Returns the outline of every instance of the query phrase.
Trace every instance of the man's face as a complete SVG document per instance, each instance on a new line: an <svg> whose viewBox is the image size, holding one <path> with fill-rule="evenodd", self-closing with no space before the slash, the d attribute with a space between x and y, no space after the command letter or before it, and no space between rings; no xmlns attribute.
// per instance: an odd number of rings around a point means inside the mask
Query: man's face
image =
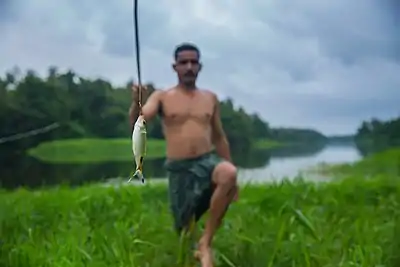
<svg viewBox="0 0 400 267"><path fill-rule="evenodd" d="M197 78L197 76L201 68L201 65L199 61L198 53L195 51L187 50L189 51L181 51L177 56L177 57L176 61L174 65L174 69L177 73L178 74L179 80L185 84L192 85L194 84Z"/></svg>

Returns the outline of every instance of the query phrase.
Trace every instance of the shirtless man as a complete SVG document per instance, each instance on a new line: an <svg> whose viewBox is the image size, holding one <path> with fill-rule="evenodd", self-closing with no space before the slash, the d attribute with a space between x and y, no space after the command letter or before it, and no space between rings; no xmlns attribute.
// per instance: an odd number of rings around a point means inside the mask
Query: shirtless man
<svg viewBox="0 0 400 267"><path fill-rule="evenodd" d="M142 109L143 114L147 123L158 114L162 117L163 129L166 141L166 152L167 158L165 166L168 173L170 205L174 219L176 229L179 233L188 229L191 219L198 221L203 214L209 209L210 215L206 223L204 232L199 241L196 253L196 258L201 261L202 267L213 267L211 248L213 237L230 203L237 198L238 189L237 184L237 171L231 160L229 145L220 120L219 102L216 95L210 91L197 88L196 80L202 66L200 62L200 50L192 44L185 43L175 48L173 68L177 74L179 82L176 86L164 91L156 90L147 100ZM138 116L138 86L133 86L133 101L129 111L131 125L133 126ZM145 87L143 88L143 99L147 99Z"/></svg>

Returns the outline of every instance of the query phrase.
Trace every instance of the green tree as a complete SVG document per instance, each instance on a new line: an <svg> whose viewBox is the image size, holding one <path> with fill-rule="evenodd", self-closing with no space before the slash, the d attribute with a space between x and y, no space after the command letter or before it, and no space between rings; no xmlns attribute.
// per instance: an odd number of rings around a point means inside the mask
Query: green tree
<svg viewBox="0 0 400 267"><path fill-rule="evenodd" d="M357 131L355 138L356 143L360 151L365 155L386 149L390 147L400 146L400 117L385 121L380 120L376 118L373 118L368 121L363 121Z"/></svg>

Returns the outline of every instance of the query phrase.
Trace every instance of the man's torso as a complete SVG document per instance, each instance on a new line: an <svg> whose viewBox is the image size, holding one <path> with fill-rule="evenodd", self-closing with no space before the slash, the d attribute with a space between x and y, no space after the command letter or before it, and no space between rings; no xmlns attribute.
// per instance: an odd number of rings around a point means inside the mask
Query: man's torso
<svg viewBox="0 0 400 267"><path fill-rule="evenodd" d="M171 159L179 159L194 158L211 151L213 147L211 137L212 131L211 120L214 112L215 104L216 104L212 93L208 91L198 89L192 92L184 92L175 88L173 88L164 92L161 99L162 109L162 121L163 131L166 139L167 147L167 157Z"/></svg>

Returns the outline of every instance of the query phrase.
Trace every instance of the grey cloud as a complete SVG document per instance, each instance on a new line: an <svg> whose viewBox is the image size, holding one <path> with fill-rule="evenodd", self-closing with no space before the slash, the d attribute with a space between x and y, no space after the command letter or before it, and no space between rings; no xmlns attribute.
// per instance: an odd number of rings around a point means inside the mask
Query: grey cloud
<svg viewBox="0 0 400 267"><path fill-rule="evenodd" d="M133 12L133 7L122 10L119 10L115 16L109 16L103 21L102 31L105 37L103 48L104 52L123 57L132 56L134 49L134 35ZM139 31L140 45L152 49L171 50L174 44L174 40L171 37L171 33L165 30L168 23L168 17L161 8L150 5L143 4L139 6Z"/></svg>
<svg viewBox="0 0 400 267"><path fill-rule="evenodd" d="M329 2L313 0L299 2L298 4L284 5L289 1L281 1L278 5L279 12L270 13L269 19L270 23L281 30L290 32L298 37L305 36L313 36L318 39L324 52L329 56L337 57L347 64L353 64L360 58L368 56L382 56L390 58L397 54L400 48L394 42L400 34L393 23L393 18L390 11L383 7L383 1L366 0L361 3L359 2L339 1Z"/></svg>
<svg viewBox="0 0 400 267"><path fill-rule="evenodd" d="M15 17L15 6L14 6L12 1L10 0L0 0L0 28L3 24L11 22Z"/></svg>

